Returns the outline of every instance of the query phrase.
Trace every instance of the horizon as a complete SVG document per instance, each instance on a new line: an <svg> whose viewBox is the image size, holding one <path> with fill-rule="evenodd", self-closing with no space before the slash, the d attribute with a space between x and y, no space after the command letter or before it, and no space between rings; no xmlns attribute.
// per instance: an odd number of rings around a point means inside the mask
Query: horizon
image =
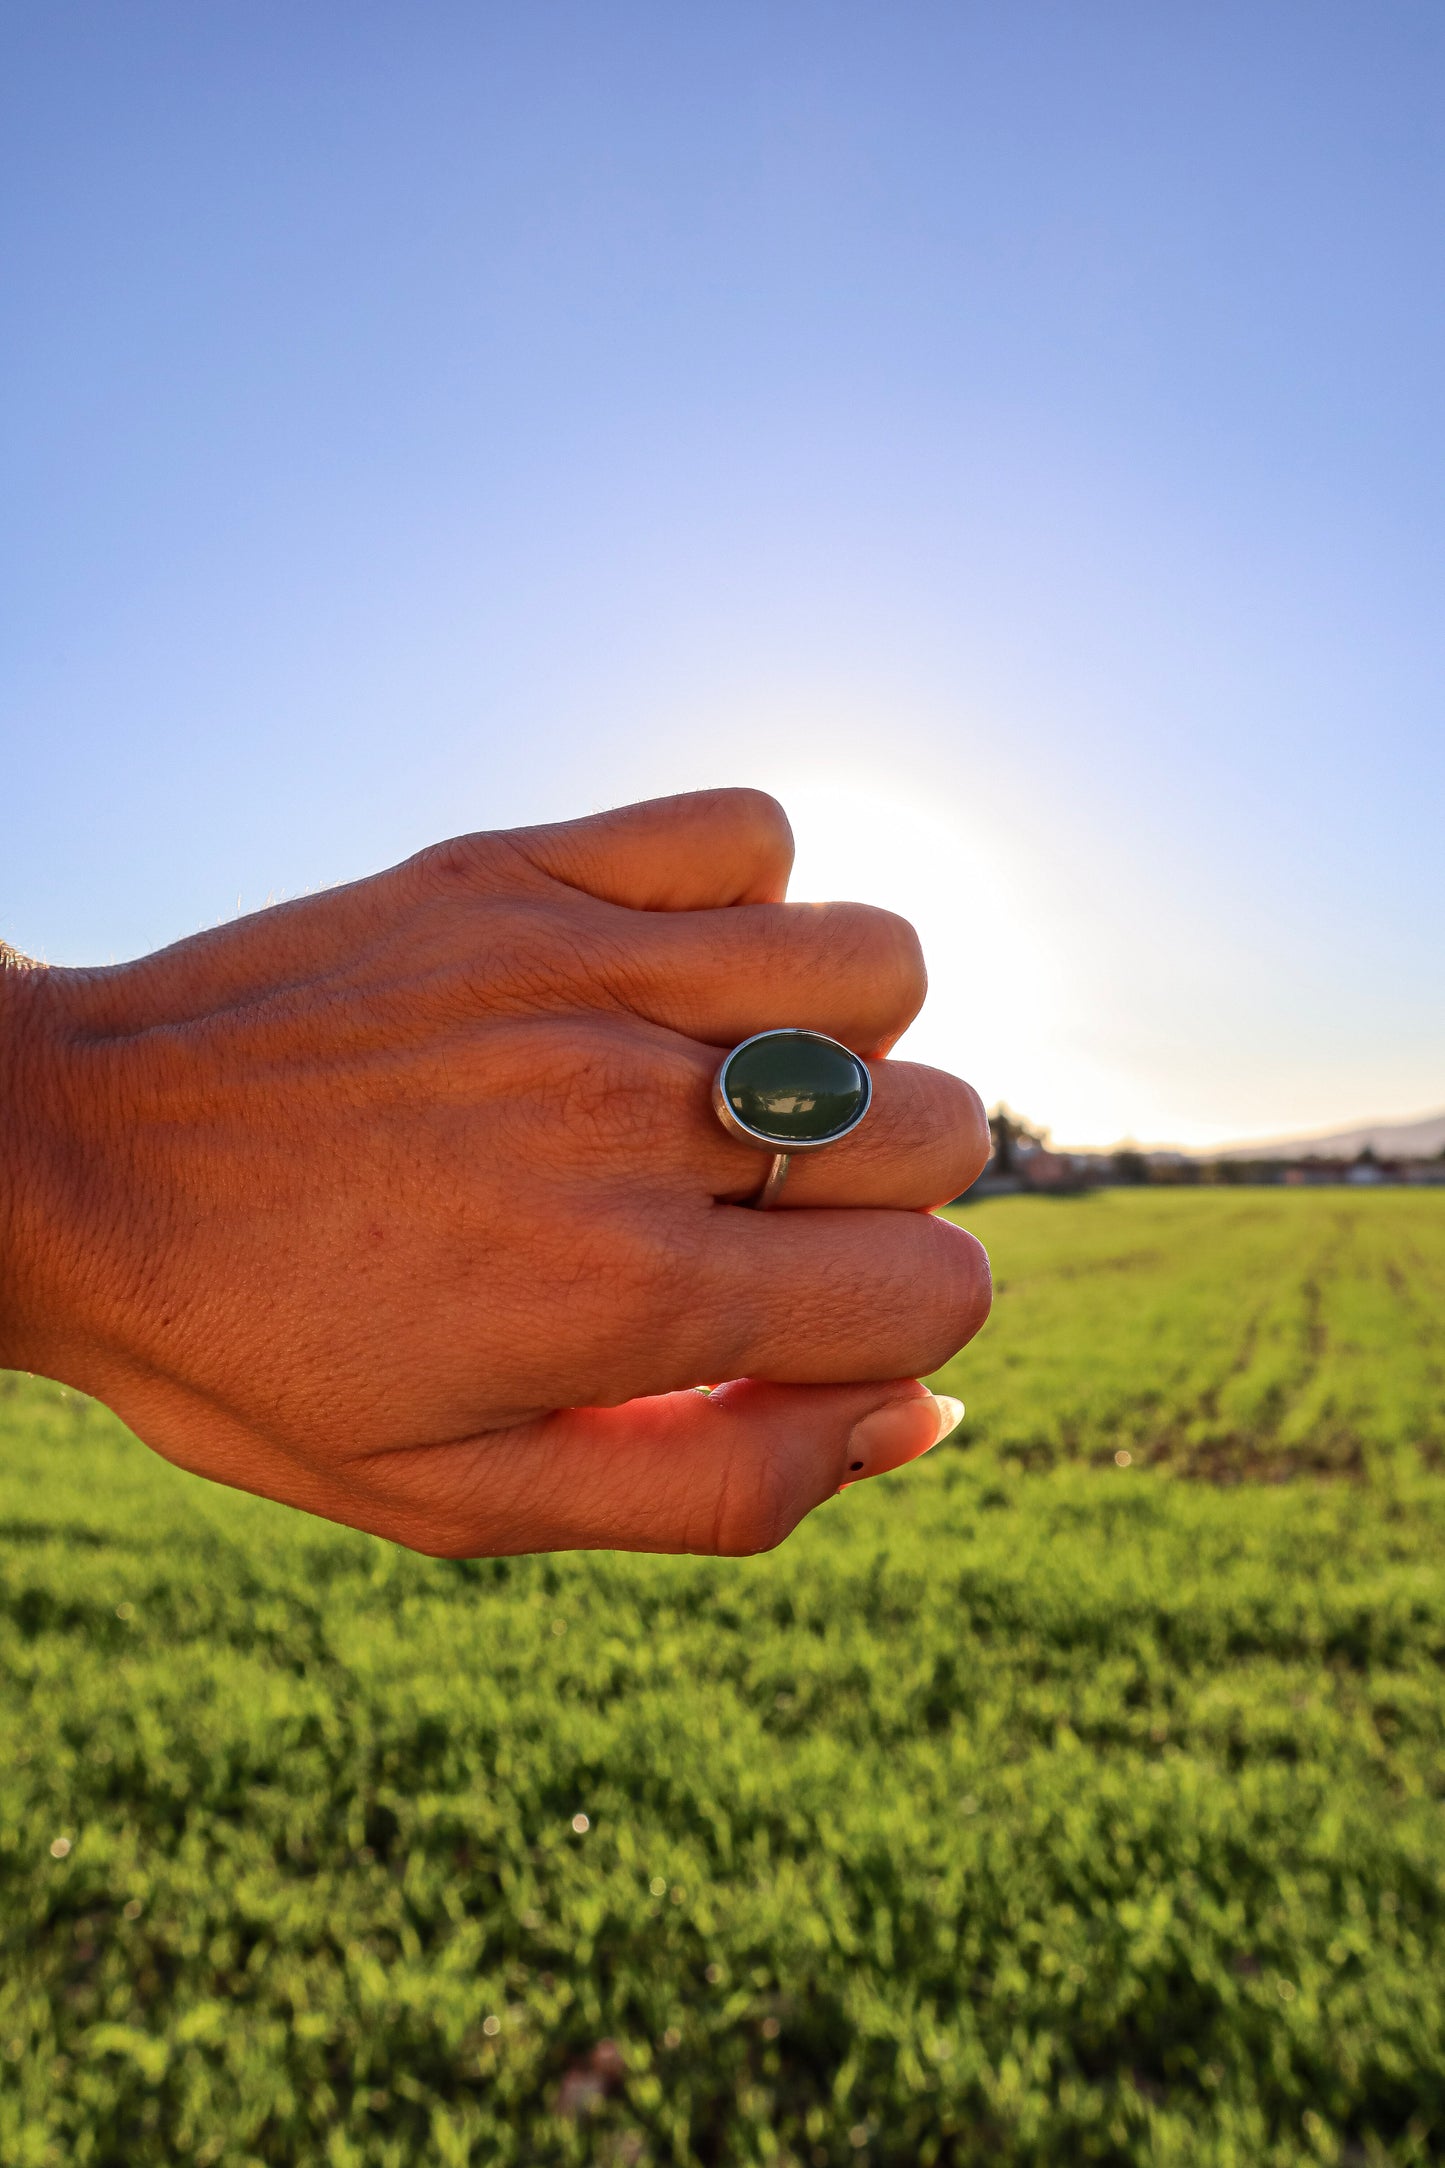
<svg viewBox="0 0 1445 2168"><path fill-rule="evenodd" d="M1266 1152L1272 1148L1306 1154L1309 1146L1351 1139L1360 1134L1445 1124L1445 1105L1386 1122L1365 1116L1324 1130L1241 1139L1217 1146L1183 1146L1175 1140L1144 1140L1128 1135L1103 1143L1064 1142L1055 1137L1049 1124L1015 1108L1005 1097L989 1109L990 1119L1000 1111L1041 1131L1048 1149L1065 1154L1106 1156L1122 1150L1135 1150L1146 1155L1178 1152L1192 1158L1208 1159L1215 1151L1226 1155L1246 1151Z"/></svg>
<svg viewBox="0 0 1445 2168"><path fill-rule="evenodd" d="M59 963L138 955L274 894L299 894L391 864L440 834L547 819L720 781L773 789L795 821L798 897L850 895L905 911L921 929L934 990L902 1046L1076 1135L1165 1136L1192 1150L1400 1121L1445 1098L1443 634L1436 591L1445 542L1445 292L1430 277L1445 207L1445 18L1421 0L1366 18L1340 0L1063 14L1031 1L1007 11L743 1L723 14L624 0L602 17L573 0L529 10L219 7L201 14L152 0L120 17L91 1L14 25L0 109L12 310L4 373L8 460L0 938Z"/></svg>

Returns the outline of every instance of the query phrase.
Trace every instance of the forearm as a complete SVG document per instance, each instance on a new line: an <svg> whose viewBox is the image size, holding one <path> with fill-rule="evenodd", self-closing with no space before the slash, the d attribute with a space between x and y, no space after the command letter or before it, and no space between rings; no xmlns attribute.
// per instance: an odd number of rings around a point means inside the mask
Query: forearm
<svg viewBox="0 0 1445 2168"><path fill-rule="evenodd" d="M42 1048L45 968L0 942L0 1366L31 1368L33 1312L43 1249L41 1240L42 1194L46 1187L41 1164L47 1119Z"/></svg>

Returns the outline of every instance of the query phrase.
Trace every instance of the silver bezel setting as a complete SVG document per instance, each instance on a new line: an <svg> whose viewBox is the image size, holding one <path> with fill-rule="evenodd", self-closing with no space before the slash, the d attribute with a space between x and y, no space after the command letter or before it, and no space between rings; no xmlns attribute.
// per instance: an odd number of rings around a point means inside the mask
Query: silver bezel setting
<svg viewBox="0 0 1445 2168"><path fill-rule="evenodd" d="M867 1065L854 1051L828 1035L803 1027L778 1027L749 1036L728 1051L714 1077L712 1087L712 1106L724 1129L740 1141L773 1154L787 1156L828 1148L852 1134L868 1114L872 1098L872 1077ZM834 1048L856 1064L863 1081L863 1098L855 1115L846 1126L827 1138L804 1140L783 1139L755 1130L739 1119L725 1097L724 1078L734 1057L759 1041L782 1037L806 1037Z"/></svg>

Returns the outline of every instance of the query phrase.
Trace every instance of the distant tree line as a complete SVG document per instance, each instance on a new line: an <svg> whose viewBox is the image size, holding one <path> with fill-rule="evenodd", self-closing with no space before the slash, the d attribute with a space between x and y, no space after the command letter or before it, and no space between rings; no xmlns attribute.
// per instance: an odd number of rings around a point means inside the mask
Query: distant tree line
<svg viewBox="0 0 1445 2168"><path fill-rule="evenodd" d="M1012 1189L1068 1194L1102 1186L1243 1186L1405 1183L1431 1185L1445 1182L1445 1147L1431 1159L1391 1160L1380 1157L1368 1144L1350 1160L1305 1154L1242 1158L1197 1156L1176 1150L1148 1151L1129 1143L1109 1151L1060 1151L1051 1146L1049 1129L999 1103L989 1116L992 1156L976 1187L980 1191Z"/></svg>

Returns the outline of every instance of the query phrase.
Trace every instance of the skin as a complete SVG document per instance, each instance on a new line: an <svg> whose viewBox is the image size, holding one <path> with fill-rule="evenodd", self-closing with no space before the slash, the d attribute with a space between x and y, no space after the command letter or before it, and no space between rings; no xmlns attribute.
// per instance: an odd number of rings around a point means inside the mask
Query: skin
<svg viewBox="0 0 1445 2168"><path fill-rule="evenodd" d="M154 1449L185 1468L442 1556L596 1547L739 1554L774 1546L824 1497L927 1451L946 1419L917 1381L972 1337L990 1305L987 1258L971 1236L930 1214L981 1170L989 1145L978 1095L955 1077L882 1057L921 1005L926 980L916 937L904 920L864 906L786 904L792 834L775 801L741 789L653 802L574 823L446 841L384 874L245 919L109 970L0 970L0 1123L8 1182L0 1208L0 1362L63 1380L105 1401ZM854 1136L794 1162L780 1210L750 1211L767 1160L720 1129L708 1093L721 1053L748 1034L785 1023L826 1031L871 1060L875 1103Z"/></svg>

